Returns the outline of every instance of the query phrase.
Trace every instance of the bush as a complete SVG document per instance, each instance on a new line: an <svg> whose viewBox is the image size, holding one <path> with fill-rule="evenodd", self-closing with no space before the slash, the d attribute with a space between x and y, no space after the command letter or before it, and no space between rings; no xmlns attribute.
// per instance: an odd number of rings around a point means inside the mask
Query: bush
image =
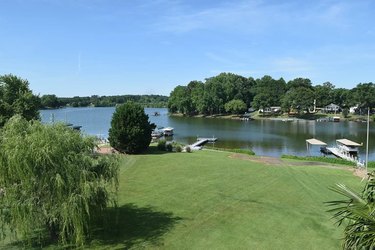
<svg viewBox="0 0 375 250"><path fill-rule="evenodd" d="M166 151L171 152L172 152L173 148L172 144L170 143L166 144L165 147Z"/></svg>
<svg viewBox="0 0 375 250"><path fill-rule="evenodd" d="M111 127L109 130L109 141L111 146L121 152L125 152L130 154L139 153L144 151L148 148L152 138L151 135L152 131L156 126L148 121L148 115L145 114L143 107L138 104L132 102L128 102L124 104L117 107L113 115L111 123Z"/></svg>
<svg viewBox="0 0 375 250"><path fill-rule="evenodd" d="M182 152L182 147L179 145L178 145L174 148L176 148L176 152Z"/></svg>
<svg viewBox="0 0 375 250"><path fill-rule="evenodd" d="M157 146L158 150L165 151L166 149L166 140L162 139L163 140L159 140Z"/></svg>
<svg viewBox="0 0 375 250"><path fill-rule="evenodd" d="M191 153L192 151L190 147L191 146L188 146L185 148L186 152Z"/></svg>

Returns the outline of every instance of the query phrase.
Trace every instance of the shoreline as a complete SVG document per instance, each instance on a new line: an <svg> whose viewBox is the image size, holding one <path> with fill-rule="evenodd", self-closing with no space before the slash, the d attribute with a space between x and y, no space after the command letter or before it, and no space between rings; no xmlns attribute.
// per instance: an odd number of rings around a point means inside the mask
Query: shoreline
<svg viewBox="0 0 375 250"><path fill-rule="evenodd" d="M335 117L339 117L340 121L367 122L367 115L349 115L345 118L340 114L325 114L321 113L317 114L310 114L298 116L291 116L283 114L281 115L267 115L263 116L256 112L255 112L247 118L242 115L223 114L205 115L200 114L198 115L187 115L179 113L168 113L169 116L176 117L201 118L216 119L242 120L269 120L292 121L296 121L300 120L307 121L316 121L319 119L326 119ZM375 118L374 116L370 116L370 122L373 122ZM322 122L328 122L327 120Z"/></svg>

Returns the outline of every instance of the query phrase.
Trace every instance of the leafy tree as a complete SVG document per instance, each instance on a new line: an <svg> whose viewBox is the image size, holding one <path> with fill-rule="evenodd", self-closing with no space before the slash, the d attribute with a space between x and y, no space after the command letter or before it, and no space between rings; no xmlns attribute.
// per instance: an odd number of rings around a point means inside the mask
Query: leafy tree
<svg viewBox="0 0 375 250"><path fill-rule="evenodd" d="M334 88L336 87L329 82L327 82L320 85L318 85L314 87L314 98L316 99L316 103L317 107L323 107L331 103L334 103L338 105L340 105L335 102L334 97Z"/></svg>
<svg viewBox="0 0 375 250"><path fill-rule="evenodd" d="M278 80L273 79L271 76L264 76L263 78L259 79L256 80L257 85L256 86L256 91L255 89L256 94L252 103L252 106L257 109L262 108L264 108L274 106L280 106L281 104L281 99L285 92L286 85L285 80L281 78Z"/></svg>
<svg viewBox="0 0 375 250"><path fill-rule="evenodd" d="M239 100L235 99L230 101L225 104L225 108L226 112L232 113L234 114L238 114L242 113L247 110L245 109L247 108L245 103L241 100Z"/></svg>
<svg viewBox="0 0 375 250"><path fill-rule="evenodd" d="M98 215L113 199L117 188L118 162L115 158L96 155L94 151L95 145L93 138L85 137L62 124L44 125L37 121L27 121L18 115L10 119L3 128L0 138L0 230L5 233L4 229L6 225L14 232L31 244L39 240L42 245L42 239L48 238L58 241L63 244L68 244L82 245L89 231L90 219Z"/></svg>
<svg viewBox="0 0 375 250"><path fill-rule="evenodd" d="M314 97L314 93L310 88L300 87L296 87L298 88L293 88L288 91L285 95L282 100L282 106L283 110L285 110L289 111L292 109L297 110L300 114L303 110L309 112L309 107L310 109L313 105Z"/></svg>
<svg viewBox="0 0 375 250"><path fill-rule="evenodd" d="M353 94L353 101L354 101L358 104L360 108L369 108L367 107L374 108L375 106L375 100L374 95L375 97L375 85L371 82L369 83L361 83L359 84L352 90Z"/></svg>
<svg viewBox="0 0 375 250"><path fill-rule="evenodd" d="M186 86L177 86L171 93L169 98L168 105L169 110L173 113L178 112L184 114L188 114L193 109L191 100L190 95Z"/></svg>
<svg viewBox="0 0 375 250"><path fill-rule="evenodd" d="M41 106L45 108L58 108L60 105L60 103L56 95L43 95L41 98Z"/></svg>
<svg viewBox="0 0 375 250"><path fill-rule="evenodd" d="M200 81L191 81L187 86L191 101L192 108L192 112L195 113L205 113L206 108L204 104L203 98L204 94L204 84Z"/></svg>
<svg viewBox="0 0 375 250"><path fill-rule="evenodd" d="M303 87L307 89L311 89L312 91L313 87L310 79L306 78L296 78L290 81L286 84L287 90L289 90L295 88Z"/></svg>
<svg viewBox="0 0 375 250"><path fill-rule="evenodd" d="M329 206L334 207L328 212L333 212L338 225L344 224L345 228L344 233L343 249L374 249L375 245L375 217L374 213L375 205L375 186L374 173L371 173L363 191L359 193L341 184L336 185L332 190L345 197L345 200L328 201Z"/></svg>
<svg viewBox="0 0 375 250"><path fill-rule="evenodd" d="M155 125L150 123L148 119L148 115L145 114L143 107L138 104L132 102L128 102L124 104L117 107L113 115L111 123L111 127L109 130L109 141L111 146L116 149L122 152L131 153L129 154L139 153L144 151L148 148L152 138L151 137L152 130L155 128Z"/></svg>
<svg viewBox="0 0 375 250"><path fill-rule="evenodd" d="M31 90L29 89L29 85L28 81L13 75L9 74L7 75L0 76L0 127L4 126L5 122L11 118L14 115L18 114L27 119L27 120L38 119L39 117L40 100L38 96L33 95Z"/></svg>

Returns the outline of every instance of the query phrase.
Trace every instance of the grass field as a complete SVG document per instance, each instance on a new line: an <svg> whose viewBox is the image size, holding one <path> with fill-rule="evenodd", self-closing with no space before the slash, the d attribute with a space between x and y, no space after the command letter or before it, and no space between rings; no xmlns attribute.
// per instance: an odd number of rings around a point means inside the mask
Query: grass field
<svg viewBox="0 0 375 250"><path fill-rule="evenodd" d="M192 153L156 153L124 157L120 175L119 210L109 210L110 217L106 221L105 230L100 230L94 235L90 248L102 249L145 248L174 249L340 249L342 229L335 226L323 203L339 197L327 188L337 183L344 183L357 189L361 188L360 178L356 177L349 171L309 165L302 162L300 167L287 162L271 164L229 157L231 153L223 152L199 151Z"/></svg>

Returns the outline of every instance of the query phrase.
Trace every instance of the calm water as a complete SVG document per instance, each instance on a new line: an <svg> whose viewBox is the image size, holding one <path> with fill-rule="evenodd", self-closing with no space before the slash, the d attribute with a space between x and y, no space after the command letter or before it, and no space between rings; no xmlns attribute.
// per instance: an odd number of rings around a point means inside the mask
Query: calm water
<svg viewBox="0 0 375 250"><path fill-rule="evenodd" d="M173 139L182 143L191 143L195 141L197 137L216 137L219 139L214 145L219 147L252 149L257 155L278 156L283 154L304 155L319 155L319 147L314 147L307 153L305 140L314 137L326 142L329 145L334 145L336 139L347 138L357 142L366 144L366 123L348 122L343 122L335 123L329 122L299 121L287 122L272 120L242 121L233 120L177 117L169 117L167 109L144 109L149 116L150 121L154 123L159 127L163 127L170 126L175 128L175 134ZM107 137L111 119L113 113L115 108L88 108L69 108L54 110L41 110L42 122L50 122L53 113L56 121L65 121L77 125L81 125L83 132L92 135L99 135ZM370 124L370 134L369 159L375 161L375 130L373 124ZM360 158L365 159L365 146L360 149ZM160 116L152 116L156 111L160 113Z"/></svg>

